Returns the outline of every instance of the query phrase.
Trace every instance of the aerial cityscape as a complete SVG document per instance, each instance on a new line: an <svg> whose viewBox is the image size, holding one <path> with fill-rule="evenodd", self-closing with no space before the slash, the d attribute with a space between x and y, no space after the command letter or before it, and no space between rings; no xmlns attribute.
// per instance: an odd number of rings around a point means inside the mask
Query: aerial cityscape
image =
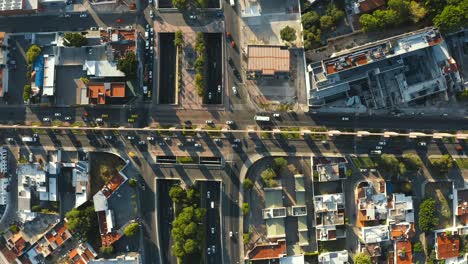
<svg viewBox="0 0 468 264"><path fill-rule="evenodd" d="M45 0L0 0L0 264L378 264L468 264L468 0Z"/></svg>

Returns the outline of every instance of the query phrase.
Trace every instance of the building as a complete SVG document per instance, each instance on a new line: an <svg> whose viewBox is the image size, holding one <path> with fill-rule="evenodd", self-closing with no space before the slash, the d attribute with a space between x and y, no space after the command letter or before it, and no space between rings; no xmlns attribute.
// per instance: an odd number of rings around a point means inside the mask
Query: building
<svg viewBox="0 0 468 264"><path fill-rule="evenodd" d="M273 239L284 238L286 237L285 226L285 219L287 215L287 209L283 206L282 191L282 187L276 187L274 188L264 188L265 198L265 208L262 213L264 219L265 219L267 231L267 238Z"/></svg>
<svg viewBox="0 0 468 264"><path fill-rule="evenodd" d="M116 82L94 83L94 82L87 85L89 102L92 104L104 104L109 103L109 101L115 98L125 98L125 82Z"/></svg>
<svg viewBox="0 0 468 264"><path fill-rule="evenodd" d="M375 184L371 182L362 182L358 184L357 191L357 206L358 210L357 214L358 224L362 226L367 226L378 225L379 221L387 219L388 212L388 208L386 190L386 185L384 181L380 181L374 186Z"/></svg>
<svg viewBox="0 0 468 264"><path fill-rule="evenodd" d="M141 258L139 254L137 253L129 253L124 255L120 255L114 258L110 259L95 259L90 261L89 263L92 264L140 264L141 262Z"/></svg>
<svg viewBox="0 0 468 264"><path fill-rule="evenodd" d="M396 241L394 244L394 263L397 264L411 264L413 263L412 254L412 246L410 241L408 240L403 240L401 241Z"/></svg>
<svg viewBox="0 0 468 264"><path fill-rule="evenodd" d="M30 164L23 164L19 165L17 170L18 180L18 209L20 218L25 222L34 219L37 214L31 211L31 201L33 193L34 192L39 195L39 199L42 200L48 199L47 186L46 176L45 171L43 171L38 163L34 163Z"/></svg>
<svg viewBox="0 0 468 264"><path fill-rule="evenodd" d="M389 230L387 225L379 225L377 226L362 227L361 230L361 236L365 244L378 243L389 240Z"/></svg>
<svg viewBox="0 0 468 264"><path fill-rule="evenodd" d="M9 54L8 48L5 49L0 49L0 97L4 97L4 93L8 91L8 76L9 72L6 68L6 67L11 65L10 64L8 60ZM8 42L8 35L4 32L0 32L0 46L6 46L7 48ZM12 65L10 66L16 67L16 65Z"/></svg>
<svg viewBox="0 0 468 264"><path fill-rule="evenodd" d="M86 60L84 65L83 66L83 71L85 71L88 76L95 78L106 78L121 77L125 77L125 74L117 69L117 63L113 61L101 60L103 61L90 61Z"/></svg>
<svg viewBox="0 0 468 264"><path fill-rule="evenodd" d="M452 234L453 230L436 230L435 233L435 242L436 260L445 260L449 259L458 258L460 249L460 240L458 235Z"/></svg>
<svg viewBox="0 0 468 264"><path fill-rule="evenodd" d="M69 252L68 257L71 263L72 264L87 264L94 260L97 255L97 254L89 243L85 242L80 244L75 248L70 251Z"/></svg>
<svg viewBox="0 0 468 264"><path fill-rule="evenodd" d="M314 177L314 181L322 182L331 181L335 181L340 180L346 178L347 162L345 158L341 157L312 157L311 159Z"/></svg>
<svg viewBox="0 0 468 264"><path fill-rule="evenodd" d="M7 231L3 236L6 242L6 245L9 251L10 250L15 256L19 256L23 254L25 249L30 246L30 244L25 237L23 233L24 232L11 233L13 232Z"/></svg>
<svg viewBox="0 0 468 264"><path fill-rule="evenodd" d="M308 68L310 81L309 102L309 107L319 107L338 100L343 100L343 105L376 109L384 109L402 105L407 105L419 99L445 92L448 88L459 89L461 82L456 63L450 56L444 40L438 31L431 29L425 29L367 44L347 50L335 53L332 57L322 61L310 64Z"/></svg>
<svg viewBox="0 0 468 264"><path fill-rule="evenodd" d="M94 207L98 217L99 228L101 237L101 242L103 246L108 246L112 245L115 241L119 240L122 235L121 233L117 232L116 228L114 225L114 215L113 210L108 207L107 199L125 182L127 181L127 177L120 173L113 176L109 182L98 192L93 196Z"/></svg>
<svg viewBox="0 0 468 264"><path fill-rule="evenodd" d="M83 204L90 199L90 194L89 167L89 163L85 161L78 161L72 171L73 181L72 179L72 184L75 189L75 208Z"/></svg>
<svg viewBox="0 0 468 264"><path fill-rule="evenodd" d="M290 52L287 46L282 46L258 45L249 45L247 48L248 63L247 66L247 75L249 79L253 79L261 77L289 77L290 69Z"/></svg>
<svg viewBox="0 0 468 264"><path fill-rule="evenodd" d="M319 264L345 264L349 263L348 260L349 256L348 255L348 251L344 250L342 251L329 252L321 253L318 257Z"/></svg>
<svg viewBox="0 0 468 264"><path fill-rule="evenodd" d="M287 255L287 252L286 241L283 239L276 242L263 244L255 245L255 247L247 253L247 255L250 261L269 260L278 260L283 257Z"/></svg>
<svg viewBox="0 0 468 264"><path fill-rule="evenodd" d="M405 196L404 194L400 194L394 193L391 200L388 203L388 220L389 224L396 223L405 222L410 223L414 223L414 212L412 196Z"/></svg>
<svg viewBox="0 0 468 264"><path fill-rule="evenodd" d="M45 96L54 96L55 92L55 56L53 55L44 55L44 65L43 86L43 90L42 95Z"/></svg>
<svg viewBox="0 0 468 264"><path fill-rule="evenodd" d="M39 5L38 0L6 0L0 2L0 16L3 16L18 15L36 13Z"/></svg>
<svg viewBox="0 0 468 264"><path fill-rule="evenodd" d="M295 205L288 208L289 214L290 216L297 217L298 227L298 236L299 240L298 244L301 246L305 246L309 245L308 233L307 216L306 196L305 191L304 174L294 174L295 184L295 193L296 201Z"/></svg>
<svg viewBox="0 0 468 264"><path fill-rule="evenodd" d="M468 225L468 189L455 189L454 187L453 192L453 204L455 215L455 216L461 224L465 226Z"/></svg>
<svg viewBox="0 0 468 264"><path fill-rule="evenodd" d="M6 205L8 200L7 201L8 197L9 185L10 180L8 176L8 153L6 148L0 147L0 205Z"/></svg>
<svg viewBox="0 0 468 264"><path fill-rule="evenodd" d="M353 2L353 13L355 14L359 14L370 13L377 9L379 9L385 6L387 1L383 0L359 0L355 2Z"/></svg>
<svg viewBox="0 0 468 264"><path fill-rule="evenodd" d="M71 232L67 228L66 223L62 222L59 222L41 238L39 239L37 243L32 246L26 253L27 257L31 263L36 264L43 263L44 259L57 250L63 246L72 236Z"/></svg>
<svg viewBox="0 0 468 264"><path fill-rule="evenodd" d="M347 237L346 236L345 228L341 227L345 222L345 204L344 200L345 198L343 192L338 194L334 194L320 195L314 196L315 220L316 224L316 228L317 240L322 241L337 240L335 239Z"/></svg>

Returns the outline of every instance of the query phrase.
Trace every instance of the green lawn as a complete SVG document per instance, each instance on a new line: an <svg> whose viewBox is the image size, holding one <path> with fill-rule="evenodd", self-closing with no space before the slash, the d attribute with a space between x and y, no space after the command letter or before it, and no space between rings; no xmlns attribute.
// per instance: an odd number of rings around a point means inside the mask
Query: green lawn
<svg viewBox="0 0 468 264"><path fill-rule="evenodd" d="M455 161L457 165L460 169L468 169L468 158L461 158L459 159L455 159Z"/></svg>
<svg viewBox="0 0 468 264"><path fill-rule="evenodd" d="M369 157L352 157L353 161L360 169L363 168L376 168L377 166L377 162L371 158Z"/></svg>

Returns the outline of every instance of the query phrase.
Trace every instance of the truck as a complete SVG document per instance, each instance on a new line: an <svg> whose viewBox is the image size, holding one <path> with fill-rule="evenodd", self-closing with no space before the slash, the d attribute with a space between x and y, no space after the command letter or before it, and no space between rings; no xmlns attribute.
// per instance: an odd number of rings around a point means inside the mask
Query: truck
<svg viewBox="0 0 468 264"><path fill-rule="evenodd" d="M37 141L37 138L30 137L28 136L24 136L26 137L22 137L22 141L26 143L33 143Z"/></svg>

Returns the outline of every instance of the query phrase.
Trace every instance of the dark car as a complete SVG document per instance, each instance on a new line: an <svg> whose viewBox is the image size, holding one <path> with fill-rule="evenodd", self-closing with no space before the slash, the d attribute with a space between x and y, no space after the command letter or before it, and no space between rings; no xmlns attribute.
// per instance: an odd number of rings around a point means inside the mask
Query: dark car
<svg viewBox="0 0 468 264"><path fill-rule="evenodd" d="M234 62L232 58L230 57L229 56L228 61L229 65L233 68L235 68Z"/></svg>
<svg viewBox="0 0 468 264"><path fill-rule="evenodd" d="M234 75L238 80L242 81L242 78L238 70L236 69L233 70Z"/></svg>

